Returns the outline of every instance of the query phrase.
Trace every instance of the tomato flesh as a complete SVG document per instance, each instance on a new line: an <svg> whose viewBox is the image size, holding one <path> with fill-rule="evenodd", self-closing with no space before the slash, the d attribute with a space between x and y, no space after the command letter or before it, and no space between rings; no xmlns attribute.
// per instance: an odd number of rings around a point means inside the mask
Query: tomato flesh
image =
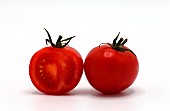
<svg viewBox="0 0 170 111"><path fill-rule="evenodd" d="M88 80L92 87L93 87L97 90L104 93L109 94L119 93L119 92L124 90L130 86L135 80L137 76L139 68L138 60L134 54L128 51L124 52L120 52L113 49L108 45L102 45L104 46L96 47L90 51L85 60L84 65L85 74Z"/></svg>
<svg viewBox="0 0 170 111"><path fill-rule="evenodd" d="M62 94L67 92L75 88L78 83L79 82L82 75L83 67L83 61L80 54L74 49L70 47L67 46L63 48L59 48L47 47L42 49L36 52L31 59L29 68L29 72L31 80L35 87L42 92L48 94Z"/></svg>

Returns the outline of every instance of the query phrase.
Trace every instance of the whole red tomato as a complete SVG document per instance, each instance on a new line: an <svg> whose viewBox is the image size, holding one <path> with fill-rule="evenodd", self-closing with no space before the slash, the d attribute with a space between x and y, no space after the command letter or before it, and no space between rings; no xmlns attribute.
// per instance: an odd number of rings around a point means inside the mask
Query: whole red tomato
<svg viewBox="0 0 170 111"><path fill-rule="evenodd" d="M29 74L32 82L35 87L40 91L46 94L54 95L59 94L63 94L71 90L76 87L76 86L79 82L82 75L83 69L83 61L81 56L78 51L77 52L74 48L67 46L67 45L74 36L66 39L62 40L62 36L59 36L58 40L57 40L56 44L53 43L50 35L48 31L45 29L48 35L49 39L46 39L46 44L48 41L51 45L50 47L46 47L41 49L35 53L32 57L30 61L29 70Z"/></svg>
<svg viewBox="0 0 170 111"><path fill-rule="evenodd" d="M124 90L130 86L135 80L137 76L139 68L139 65L138 60L135 54L128 48L123 45L127 42L127 39L119 38L121 39L117 42L116 42L118 38L120 33L119 33L115 39L114 39L112 44L108 43L101 43L105 45L102 45L98 46L92 49L88 54L85 60L84 65L85 74L91 86L97 90L106 94L113 94L118 93Z"/></svg>

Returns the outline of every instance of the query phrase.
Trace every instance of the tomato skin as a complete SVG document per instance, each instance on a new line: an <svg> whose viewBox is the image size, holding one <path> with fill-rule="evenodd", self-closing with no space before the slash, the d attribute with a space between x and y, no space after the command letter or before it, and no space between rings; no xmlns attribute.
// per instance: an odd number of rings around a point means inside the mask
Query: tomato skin
<svg viewBox="0 0 170 111"><path fill-rule="evenodd" d="M83 61L81 56L78 51L77 52L74 48L67 46L66 46L63 48L57 48L53 47L49 46L51 47L46 47L41 49L35 53L32 57L30 61L29 68L29 72L30 78L34 86L40 91L46 94L53 95L62 94L66 93L71 90L75 88L79 82L83 72Z"/></svg>
<svg viewBox="0 0 170 111"><path fill-rule="evenodd" d="M92 87L101 92L108 94L113 94L118 93L124 90L130 86L135 80L138 74L139 68L139 64L136 56L132 53L128 51L122 52L117 51L113 49L108 45L101 45L103 46L93 48L88 54L85 60L84 65L85 74L87 79L91 85ZM122 46L125 48L128 48L124 46Z"/></svg>

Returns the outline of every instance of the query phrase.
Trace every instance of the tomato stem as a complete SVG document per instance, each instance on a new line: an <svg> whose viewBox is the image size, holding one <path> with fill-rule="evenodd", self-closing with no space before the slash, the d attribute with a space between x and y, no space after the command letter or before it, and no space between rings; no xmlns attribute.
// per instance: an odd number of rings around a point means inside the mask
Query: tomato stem
<svg viewBox="0 0 170 111"><path fill-rule="evenodd" d="M128 39L126 38L122 43L121 45L123 46L126 42L127 44Z"/></svg>
<svg viewBox="0 0 170 111"><path fill-rule="evenodd" d="M49 38L48 39L44 39L46 40L46 44L49 45L47 43L49 42L50 43L52 47L61 48L63 48L68 45L68 44L71 40L71 39L75 37L75 36L67 38L63 40L61 39L63 38L60 34L56 42L56 44L53 43L51 36L47 30L47 29L44 28L47 33L47 34Z"/></svg>
<svg viewBox="0 0 170 111"><path fill-rule="evenodd" d="M116 42L120 34L120 32L119 32L115 39L113 41L113 45L116 45Z"/></svg>
<svg viewBox="0 0 170 111"><path fill-rule="evenodd" d="M48 31L44 28L47 33L47 34L49 38L50 39L46 39L46 45L47 43L48 42L49 42L53 48L54 46L55 48L55 45L52 41L52 39Z"/></svg>
<svg viewBox="0 0 170 111"><path fill-rule="evenodd" d="M126 42L127 44L128 39L126 39L128 38L124 39L121 37L117 43L117 40L120 34L120 32L119 32L115 39L114 39L112 44L110 43L101 43L99 46L99 47L103 44L107 44L113 48L114 50L122 52L128 51L135 55L136 56L134 52L131 50L123 47Z"/></svg>

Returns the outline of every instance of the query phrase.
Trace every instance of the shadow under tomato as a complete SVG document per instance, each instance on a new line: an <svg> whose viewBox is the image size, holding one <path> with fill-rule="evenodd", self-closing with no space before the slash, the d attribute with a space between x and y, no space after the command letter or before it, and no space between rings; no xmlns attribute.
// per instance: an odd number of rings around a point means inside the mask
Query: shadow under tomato
<svg viewBox="0 0 170 111"><path fill-rule="evenodd" d="M94 89L90 88L88 89L76 89L70 92L72 93L69 94L84 96L88 96L99 97L103 98L101 97L105 98L109 97L108 98L114 97L112 98L121 97L127 97L131 96L140 95L145 92L143 91L145 90L143 90L140 88L129 88L119 93L115 94L104 94Z"/></svg>
<svg viewBox="0 0 170 111"><path fill-rule="evenodd" d="M47 94L45 94L37 90L30 90L23 92L31 95L41 95L44 96L42 95L46 96ZM49 96L71 96L75 94L73 92L73 94L69 92L67 93L55 95L48 95Z"/></svg>
<svg viewBox="0 0 170 111"><path fill-rule="evenodd" d="M76 96L74 95L81 96L88 96L99 97L108 98L106 97L111 98L126 97L140 95L144 93L144 90L140 88L129 88L119 93L115 94L104 94L92 88L81 88L77 89L73 89L73 90L69 92L64 94L53 95L47 95L49 96ZM35 95L42 95L46 96L47 94L41 93L40 91L36 90L28 90L23 92L28 94Z"/></svg>
<svg viewBox="0 0 170 111"><path fill-rule="evenodd" d="M140 88L129 88L119 93L115 94L111 94L109 95L101 93L97 93L93 94L93 96L97 97L101 97L108 98L106 97L111 98L109 97L118 98L122 98L123 97L124 98L125 97L138 96L143 94L144 92L144 90Z"/></svg>
<svg viewBox="0 0 170 111"><path fill-rule="evenodd" d="M114 94L110 94L98 93L93 94L93 96L100 97L110 97L108 98L113 97L124 97L132 95L135 93L135 90L131 88L129 89L128 89L124 91Z"/></svg>

